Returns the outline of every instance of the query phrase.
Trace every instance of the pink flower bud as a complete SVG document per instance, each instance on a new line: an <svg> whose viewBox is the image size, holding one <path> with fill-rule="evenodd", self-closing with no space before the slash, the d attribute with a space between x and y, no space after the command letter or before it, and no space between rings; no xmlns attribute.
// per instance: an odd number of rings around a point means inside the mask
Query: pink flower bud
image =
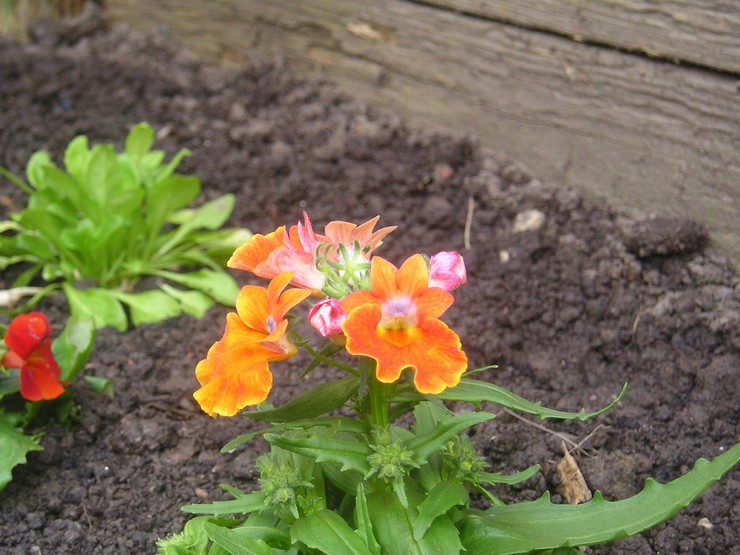
<svg viewBox="0 0 740 555"><path fill-rule="evenodd" d="M309 320L312 326L324 337L330 337L342 334L342 325L348 314L342 309L338 300L331 298L319 301L309 312Z"/></svg>
<svg viewBox="0 0 740 555"><path fill-rule="evenodd" d="M432 256L429 263L429 287L437 287L449 292L466 283L467 279L463 258L458 252L443 251Z"/></svg>

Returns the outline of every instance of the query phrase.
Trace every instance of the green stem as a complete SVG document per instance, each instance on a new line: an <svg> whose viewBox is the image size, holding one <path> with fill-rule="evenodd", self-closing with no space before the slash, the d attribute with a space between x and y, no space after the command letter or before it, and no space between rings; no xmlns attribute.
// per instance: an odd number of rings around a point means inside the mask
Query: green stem
<svg viewBox="0 0 740 555"><path fill-rule="evenodd" d="M367 357L362 359L360 370L363 375L366 379L368 384L368 392L367 405L369 409L369 421L372 426L382 428L386 428L389 424L389 398L395 388L395 384L385 384L379 381L375 374L376 362L372 359Z"/></svg>

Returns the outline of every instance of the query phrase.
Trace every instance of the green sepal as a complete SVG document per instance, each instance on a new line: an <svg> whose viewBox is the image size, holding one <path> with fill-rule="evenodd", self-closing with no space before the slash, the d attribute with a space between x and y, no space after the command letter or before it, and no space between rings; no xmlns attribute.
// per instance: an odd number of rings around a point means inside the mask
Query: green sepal
<svg viewBox="0 0 740 555"><path fill-rule="evenodd" d="M736 444L726 453L710 461L699 459L689 473L666 484L660 484L649 477L642 492L628 499L612 502L604 500L600 492L596 492L591 501L578 505L557 505L550 502L548 493L537 500L492 508L482 513L465 516L462 523L462 540L468 555L501 555L525 553L538 550L601 544L637 534L666 520L685 507L740 461L740 444Z"/></svg>

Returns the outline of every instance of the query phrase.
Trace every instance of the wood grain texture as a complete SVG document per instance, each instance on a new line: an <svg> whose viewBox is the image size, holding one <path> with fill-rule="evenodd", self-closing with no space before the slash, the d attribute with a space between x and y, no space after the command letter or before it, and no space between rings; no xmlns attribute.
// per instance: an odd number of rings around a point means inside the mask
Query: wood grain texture
<svg viewBox="0 0 740 555"><path fill-rule="evenodd" d="M509 0L416 0L419 2L486 18L508 22L525 27L544 30L569 36L577 40L612 46L627 51L639 51L651 56L690 63L730 72L740 73L740 3L736 0L541 0L533 1Z"/></svg>
<svg viewBox="0 0 740 555"><path fill-rule="evenodd" d="M165 26L180 43L206 54L231 57L247 48L283 55L303 76L323 72L344 90L401 113L412 124L450 133L478 137L482 148L508 152L514 159L526 162L533 173L547 181L578 187L594 195L602 195L632 215L662 214L691 217L708 226L716 243L740 262L740 95L736 78L703 70L659 62L603 47L581 44L564 38L401 0L380 0L368 3L333 0L216 0L207 4L194 0L164 0L154 3L143 0L108 0L111 15L140 27Z"/></svg>

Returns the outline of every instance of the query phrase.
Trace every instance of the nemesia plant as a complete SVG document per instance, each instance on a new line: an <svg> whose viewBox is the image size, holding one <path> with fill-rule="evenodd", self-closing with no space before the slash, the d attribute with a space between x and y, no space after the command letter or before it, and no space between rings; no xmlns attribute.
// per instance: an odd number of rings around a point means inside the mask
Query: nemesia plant
<svg viewBox="0 0 740 555"><path fill-rule="evenodd" d="M495 415L480 408L486 402L546 418L586 420L608 411L621 400L626 388L606 407L594 413L557 411L526 400L497 385L473 377L484 369L470 370L459 336L440 319L455 300L452 292L468 280L463 259L457 252L441 252L429 258L413 253L399 267L373 253L394 227L374 230L378 217L360 225L332 221L322 234L315 233L307 214L301 224L255 236L236 250L227 265L270 280L266 287L247 285L238 294L235 313L227 314L225 332L195 369L200 386L193 396L210 416L232 416L247 407L257 406L243 415L266 426L236 438L223 448L228 452L261 435L271 448L257 459L259 489L248 493L223 485L233 499L183 507L186 512L200 515L186 524L183 532L158 542L161 554L274 554L325 553L331 555L431 554L580 553L576 547L607 542L640 532L672 516L733 467L740 457L740 444L711 461L700 460L689 473L663 486L649 479L642 493L624 501L606 502L597 491L591 501L578 505L552 505L547 493L538 500L506 505L489 490L491 485L523 482L538 472L539 465L510 474L491 473L466 431ZM320 367L333 369L331 379L275 408L265 403L273 384L270 365L295 355L301 347L312 359L302 376ZM309 324L325 339L317 349L295 329L293 313L307 303ZM474 409L455 413L446 402L470 403Z"/></svg>
<svg viewBox="0 0 740 555"><path fill-rule="evenodd" d="M18 315L6 326L0 324L0 329L3 333L3 341L0 345L0 491L12 480L12 467L26 462L26 453L40 449L38 425L34 425L35 431L27 434L24 429L31 427L35 417L45 402L55 400L64 394L66 386L71 383L87 361L94 343L95 331L92 319L71 318L60 336L52 341L53 330L48 318L42 312L31 312ZM104 391L108 385L105 380L86 375L86 379L97 391Z"/></svg>

